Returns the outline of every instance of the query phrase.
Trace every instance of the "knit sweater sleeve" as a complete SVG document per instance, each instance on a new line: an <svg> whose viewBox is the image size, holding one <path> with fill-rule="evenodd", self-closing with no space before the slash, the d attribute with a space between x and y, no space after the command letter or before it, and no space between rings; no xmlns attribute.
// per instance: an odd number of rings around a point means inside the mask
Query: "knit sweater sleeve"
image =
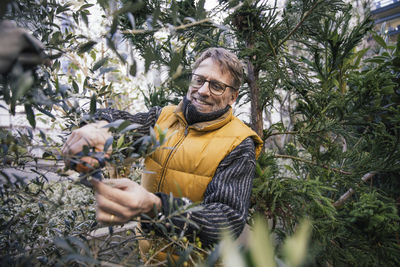
<svg viewBox="0 0 400 267"><path fill-rule="evenodd" d="M97 120L105 120L111 122L121 119L130 121L130 122L142 125L136 129L137 132L144 135L148 135L150 132L150 128L153 128L161 112L162 108L160 107L153 107L147 112L142 112L134 114L124 111L114 109L110 108L102 109L97 110L92 119Z"/></svg>
<svg viewBox="0 0 400 267"><path fill-rule="evenodd" d="M181 217L172 218L172 223L180 230L185 229L185 234L195 235L200 238L203 244L207 246L215 244L220 238L221 230L230 230L236 237L239 236L246 222L252 186L256 163L255 154L255 146L251 137L248 137L221 161L212 180L206 189L203 202L200 204L200 208L188 213ZM178 198L174 198L172 202L169 196L163 193L156 193L162 200L163 213L167 215L181 206L189 204ZM192 223L185 226L185 220L180 219L183 217L188 218ZM173 207L170 206L173 202Z"/></svg>

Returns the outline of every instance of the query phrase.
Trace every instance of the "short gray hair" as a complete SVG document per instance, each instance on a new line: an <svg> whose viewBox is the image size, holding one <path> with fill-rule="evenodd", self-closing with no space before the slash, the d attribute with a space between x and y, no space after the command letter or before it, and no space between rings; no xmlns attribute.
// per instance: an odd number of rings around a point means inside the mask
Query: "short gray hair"
<svg viewBox="0 0 400 267"><path fill-rule="evenodd" d="M214 62L218 62L220 64L222 74L226 71L231 75L232 79L232 86L237 89L241 86L243 78L243 65L235 54L223 48L217 48L209 48L202 52L199 58L198 57L193 66L193 70L196 70L202 62L208 58L211 58Z"/></svg>

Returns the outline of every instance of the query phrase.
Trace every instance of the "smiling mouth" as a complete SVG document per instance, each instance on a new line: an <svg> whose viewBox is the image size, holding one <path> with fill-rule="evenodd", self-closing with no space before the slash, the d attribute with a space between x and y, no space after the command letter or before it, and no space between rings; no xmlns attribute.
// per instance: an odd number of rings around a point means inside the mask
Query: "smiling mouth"
<svg viewBox="0 0 400 267"><path fill-rule="evenodd" d="M201 100L201 99L195 97L193 98L195 103L202 105L210 105L210 104L206 102Z"/></svg>

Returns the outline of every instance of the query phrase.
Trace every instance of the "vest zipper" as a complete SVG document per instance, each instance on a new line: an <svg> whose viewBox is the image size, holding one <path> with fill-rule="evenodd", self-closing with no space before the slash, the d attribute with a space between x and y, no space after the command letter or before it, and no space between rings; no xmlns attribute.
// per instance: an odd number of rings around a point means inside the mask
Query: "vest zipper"
<svg viewBox="0 0 400 267"><path fill-rule="evenodd" d="M167 165L172 155L175 151L175 150L183 141L187 135L188 133L188 129L189 125L186 125L185 127L184 134L178 141L173 148L169 154L168 153L167 160L166 158L164 165L163 163L163 168L160 179L157 189L158 193L159 192L161 188L161 184L162 184L165 178L165 174L167 169Z"/></svg>

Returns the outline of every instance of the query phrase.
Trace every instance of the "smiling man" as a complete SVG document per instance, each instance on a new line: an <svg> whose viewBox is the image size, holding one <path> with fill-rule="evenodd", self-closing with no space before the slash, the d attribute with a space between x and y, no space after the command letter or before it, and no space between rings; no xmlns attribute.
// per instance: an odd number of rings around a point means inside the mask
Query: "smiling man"
<svg viewBox="0 0 400 267"><path fill-rule="evenodd" d="M142 176L141 185L127 179L116 179L108 183L93 181L93 185L96 191L97 219L102 222L111 223L125 223L133 217L143 213L152 216L153 206L157 207L161 215L168 215L179 207L197 201L201 208L186 214L185 218L192 222L188 224L180 217L172 218L178 234L199 237L205 246L213 245L219 240L221 230L230 230L235 236L239 236L246 222L253 179L255 171L256 158L262 149L262 141L252 130L232 114L232 107L237 97L243 74L243 66L235 55L222 48L210 48L203 52L194 64L188 93L178 106L154 107L147 112L133 115L126 112L110 109L101 110L95 117L101 122L87 125L73 132L63 148L63 152L67 157L81 151L84 145L89 145L101 151L109 134L103 125L118 119L124 119L143 125L137 130L144 134L149 134L149 128L157 125L173 133L163 146L170 149L158 149L144 160L146 171ZM141 251L148 249L150 245L140 242ZM173 196L172 202L169 195Z"/></svg>

